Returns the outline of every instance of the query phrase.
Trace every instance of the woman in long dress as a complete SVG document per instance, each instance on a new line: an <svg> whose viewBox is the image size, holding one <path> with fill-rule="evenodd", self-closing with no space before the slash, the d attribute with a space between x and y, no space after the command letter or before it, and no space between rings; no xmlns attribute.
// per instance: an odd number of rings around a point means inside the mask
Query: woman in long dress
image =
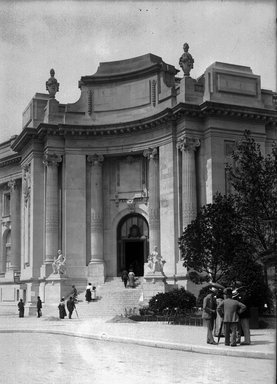
<svg viewBox="0 0 277 384"><path fill-rule="evenodd" d="M65 315L66 317L67 315L65 307L65 300L63 296L61 299L61 301L58 306L59 311L59 315L60 319L64 319Z"/></svg>
<svg viewBox="0 0 277 384"><path fill-rule="evenodd" d="M129 281L129 285L132 289L133 288L135 287L135 275L132 269L131 268L128 275Z"/></svg>
<svg viewBox="0 0 277 384"><path fill-rule="evenodd" d="M87 287L86 288L86 292L85 297L87 302L89 303L92 299L92 287L91 283L88 283Z"/></svg>

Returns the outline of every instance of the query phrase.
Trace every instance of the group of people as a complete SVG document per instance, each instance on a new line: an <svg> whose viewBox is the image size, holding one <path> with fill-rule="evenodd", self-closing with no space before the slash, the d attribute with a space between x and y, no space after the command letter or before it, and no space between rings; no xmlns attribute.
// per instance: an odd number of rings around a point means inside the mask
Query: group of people
<svg viewBox="0 0 277 384"><path fill-rule="evenodd" d="M127 270L123 270L122 273L121 278L124 284L125 288L127 288L127 284L129 280L129 287L134 288L135 288L135 275L133 269L130 269L129 272Z"/></svg>
<svg viewBox="0 0 277 384"><path fill-rule="evenodd" d="M93 287L91 283L88 283L87 287L86 288L85 298L88 303L92 301L96 300L97 296L96 295L96 288L94 285Z"/></svg>
<svg viewBox="0 0 277 384"><path fill-rule="evenodd" d="M247 305L247 292L240 282L236 282L236 287L232 287L224 288L219 286L219 284L211 284L210 289L210 293L203 299L203 314L202 316L206 323L207 329L207 344L219 344L214 338L216 335L220 340L220 337L225 337L225 345L229 346L246 345L251 345L249 323L250 311ZM243 334L244 340L242 343L241 338Z"/></svg>
<svg viewBox="0 0 277 384"><path fill-rule="evenodd" d="M23 299L19 299L21 300L18 303L19 318L20 317L24 317L25 307L25 303L24 305ZM38 318L42 316L42 302L40 298L40 296L38 296L37 299L37 305L36 303L37 311L37 316Z"/></svg>

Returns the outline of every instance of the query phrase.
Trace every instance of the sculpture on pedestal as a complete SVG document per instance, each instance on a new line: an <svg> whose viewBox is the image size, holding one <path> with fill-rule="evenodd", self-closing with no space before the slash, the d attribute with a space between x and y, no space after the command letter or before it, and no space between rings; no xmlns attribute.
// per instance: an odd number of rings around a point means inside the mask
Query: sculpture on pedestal
<svg viewBox="0 0 277 384"><path fill-rule="evenodd" d="M193 57L191 55L188 51L189 49L189 45L186 43L184 43L183 48L184 52L180 58L179 60L179 64L182 69L184 73L184 76L190 76L190 72L193 67L194 61Z"/></svg>
<svg viewBox="0 0 277 384"><path fill-rule="evenodd" d="M65 263L66 265L66 257L62 254L61 250L58 250L58 254L57 258L53 261L52 265L53 273L56 274L65 274L66 270Z"/></svg>
<svg viewBox="0 0 277 384"><path fill-rule="evenodd" d="M51 98L55 98L55 94L59 91L59 84L55 77L54 78L55 73L54 69L51 69L50 72L50 76L51 76L46 83L46 89L49 93L49 97Z"/></svg>
<svg viewBox="0 0 277 384"><path fill-rule="evenodd" d="M154 274L157 272L163 274L163 268L166 261L165 261L159 253L158 251L158 247L156 246L154 246L154 248L148 258L148 263L147 265L149 269L149 273Z"/></svg>

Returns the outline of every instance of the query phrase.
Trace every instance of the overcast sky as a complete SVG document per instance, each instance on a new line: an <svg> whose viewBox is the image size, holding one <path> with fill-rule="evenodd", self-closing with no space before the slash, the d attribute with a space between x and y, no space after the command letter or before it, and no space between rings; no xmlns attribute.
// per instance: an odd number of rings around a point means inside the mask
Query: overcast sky
<svg viewBox="0 0 277 384"><path fill-rule="evenodd" d="M36 92L47 93L45 86L51 68L55 68L55 76L60 84L60 90L56 97L59 102L64 103L76 102L79 98L78 80L81 76L94 74L100 62L120 60L151 53L162 57L165 62L179 68L178 62L182 52L182 44L187 41L195 61L191 76L195 78L199 77L211 63L217 61L250 66L255 74L261 75L262 88L276 90L276 0L223 1L225 0L162 1L99 1L0 1L0 101L0 142L7 140L13 135L22 132L22 112Z"/></svg>

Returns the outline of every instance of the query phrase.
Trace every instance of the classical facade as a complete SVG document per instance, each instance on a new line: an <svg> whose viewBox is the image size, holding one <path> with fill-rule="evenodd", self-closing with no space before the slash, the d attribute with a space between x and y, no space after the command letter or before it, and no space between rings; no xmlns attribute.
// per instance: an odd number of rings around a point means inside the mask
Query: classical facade
<svg viewBox="0 0 277 384"><path fill-rule="evenodd" d="M60 295L67 294L72 284L82 287L89 281L101 285L107 277L120 276L122 269L133 268L136 276L144 276L148 285L155 284L155 279L147 280L146 265L150 252L156 246L164 261L161 281L170 286L187 286L187 274L180 258L178 239L184 229L196 216L197 210L201 205L211 202L215 191L226 192L225 163L232 150L232 146L245 130L249 129L266 154L276 138L277 109L275 93L261 89L260 77L248 67L214 62L198 80L190 77L193 61L183 65L184 76L172 65L167 64L158 56L147 54L142 56L120 61L100 63L96 74L81 77L79 84L81 94L79 100L72 104L61 104L56 99L59 86L53 70L46 84L48 94L36 93L23 113L23 128L21 133L0 145L1 242L0 265L0 303L16 302L22 296L31 307L39 294L46 303L59 299ZM52 265L60 248L65 259L63 273L53 273Z"/></svg>

